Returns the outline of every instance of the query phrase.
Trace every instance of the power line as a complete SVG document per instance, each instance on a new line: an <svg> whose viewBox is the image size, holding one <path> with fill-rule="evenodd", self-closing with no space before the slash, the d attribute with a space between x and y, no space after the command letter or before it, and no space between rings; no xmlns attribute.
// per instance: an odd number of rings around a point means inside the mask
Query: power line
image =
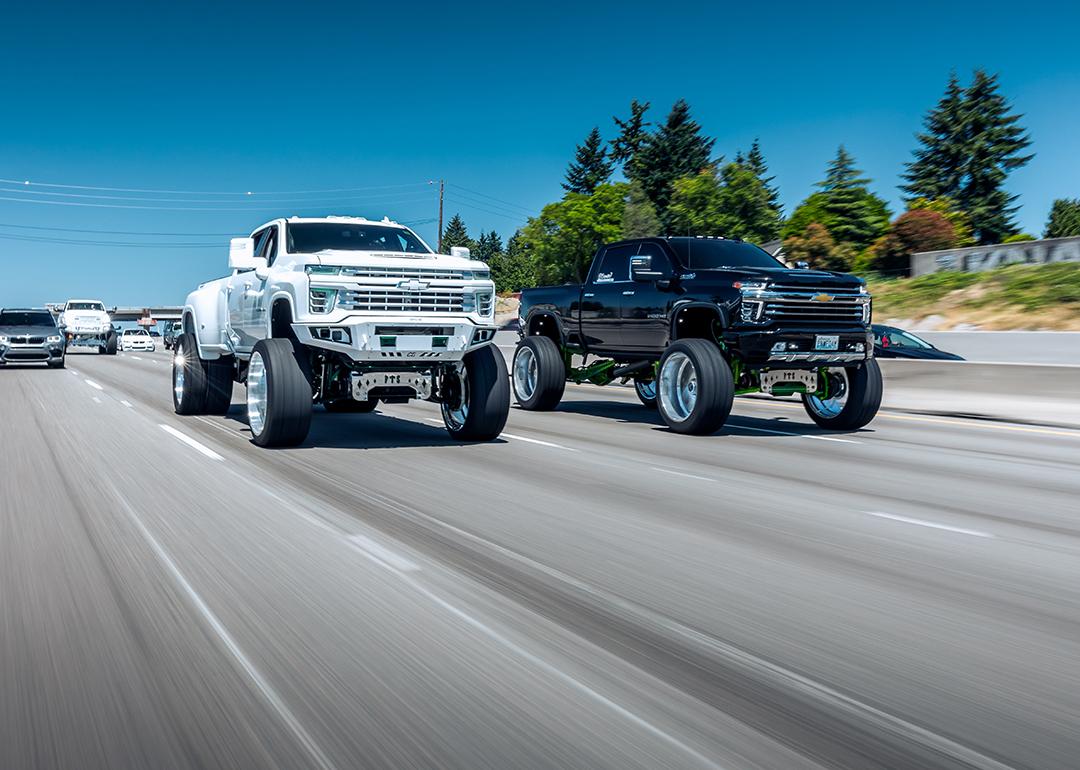
<svg viewBox="0 0 1080 770"><path fill-rule="evenodd" d="M8 228L46 231L99 234L118 235L152 236L169 237L234 237L236 233L206 233L172 232L123 231L71 228L36 226L0 223L0 228Z"/></svg>
<svg viewBox="0 0 1080 770"><path fill-rule="evenodd" d="M406 191L375 195L352 196L317 199L273 198L253 197L243 200L227 201L202 198L155 198L140 196L120 196L16 189L0 188L0 193L94 200L119 201L127 201L143 203L192 203L216 206L223 203L237 205L242 204L292 204L307 205L348 201L365 201L421 195L420 191ZM30 197L26 200L36 200Z"/></svg>
<svg viewBox="0 0 1080 770"><path fill-rule="evenodd" d="M529 216L532 214L526 214L499 204L491 203L466 194L456 190L453 194L458 200L465 200L484 207L488 209L494 209L505 214L520 218Z"/></svg>
<svg viewBox="0 0 1080 770"><path fill-rule="evenodd" d="M520 223L525 217L525 215L513 215L485 208L461 199L456 201L456 205L475 210L485 213L506 218Z"/></svg>
<svg viewBox="0 0 1080 770"><path fill-rule="evenodd" d="M147 206L124 204L96 203L72 201L42 200L0 196L0 201L6 201L26 204L53 205L76 207L153 211L218 213L222 212L243 212L252 213L272 211L279 211L283 206L279 204L272 207L265 206L257 207L228 207L217 206L213 208L204 207L183 207ZM426 201L430 200L429 195L425 196L385 202L397 204ZM294 205L309 206L319 201L306 201L304 202L293 202ZM344 203L343 199L336 199L332 202ZM0 192L10 192L1 189Z"/></svg>
<svg viewBox="0 0 1080 770"><path fill-rule="evenodd" d="M61 245L73 245L119 247L134 247L147 249L152 248L206 248L223 249L223 244L150 242L110 241L98 240L52 238L41 236L6 234L0 234L0 239L18 241L45 243Z"/></svg>
<svg viewBox="0 0 1080 770"><path fill-rule="evenodd" d="M521 209L531 216L533 212L533 209L515 204L493 196L453 183L447 183L451 186L484 198L486 198L509 207Z"/></svg>
<svg viewBox="0 0 1080 770"><path fill-rule="evenodd" d="M362 187L314 190L274 191L244 191L234 192L187 190L151 189L94 186L38 182L28 180L6 179L0 178L0 183L31 186L111 192L126 192L154 194L243 196L286 195L329 194L421 186L426 186L428 182L419 182L390 185L379 185Z"/></svg>

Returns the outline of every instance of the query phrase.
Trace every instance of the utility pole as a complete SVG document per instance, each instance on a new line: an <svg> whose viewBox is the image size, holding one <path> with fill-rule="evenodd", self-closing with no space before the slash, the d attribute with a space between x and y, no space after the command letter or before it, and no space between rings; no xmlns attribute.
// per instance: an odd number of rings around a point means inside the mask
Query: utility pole
<svg viewBox="0 0 1080 770"><path fill-rule="evenodd" d="M441 254L443 250L442 246L443 236L443 215L444 193L445 181L441 179L439 181L439 198L438 221L438 244L437 251Z"/></svg>

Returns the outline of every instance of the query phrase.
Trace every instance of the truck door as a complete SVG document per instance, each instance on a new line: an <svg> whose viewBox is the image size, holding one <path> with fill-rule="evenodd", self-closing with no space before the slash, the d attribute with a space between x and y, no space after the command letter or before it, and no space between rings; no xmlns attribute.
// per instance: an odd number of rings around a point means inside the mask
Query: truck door
<svg viewBox="0 0 1080 770"><path fill-rule="evenodd" d="M619 351L623 345L621 307L624 292L633 293L634 286L629 277L630 257L637 253L638 243L609 246L597 255L587 283L583 287L580 311L581 333L587 349L596 352Z"/></svg>
<svg viewBox="0 0 1080 770"><path fill-rule="evenodd" d="M633 293L622 297L622 329L624 347L628 350L644 352L662 351L666 346L669 334L670 307L676 295L669 290L661 289L655 281L635 281L631 286ZM651 269L663 273L667 276L672 276L672 262L662 246L656 243L644 242L636 255L651 257Z"/></svg>
<svg viewBox="0 0 1080 770"><path fill-rule="evenodd" d="M248 343L249 347L253 348L257 341L269 336L267 331L268 317L267 304L269 300L268 292L269 284L268 280L259 279L254 271L250 273L249 282L245 282L242 302L243 308L242 313L244 321L244 336ZM266 259L267 265L272 266L278 252L278 226L274 225L269 228L261 250L256 249L256 254Z"/></svg>
<svg viewBox="0 0 1080 770"><path fill-rule="evenodd" d="M228 315L228 335L235 349L247 351L253 347L254 341L249 340L247 333L247 325L245 299L246 293L252 289L256 279L253 269L235 272L230 278L226 288L226 300ZM255 247L254 252L256 256L260 255L266 243L269 233L268 229L254 234Z"/></svg>

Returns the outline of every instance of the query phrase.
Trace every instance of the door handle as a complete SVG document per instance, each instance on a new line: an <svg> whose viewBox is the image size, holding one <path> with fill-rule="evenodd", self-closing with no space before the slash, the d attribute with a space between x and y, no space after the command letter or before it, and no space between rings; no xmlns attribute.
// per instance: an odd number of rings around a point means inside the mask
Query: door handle
<svg viewBox="0 0 1080 770"><path fill-rule="evenodd" d="M583 297L587 298L591 298L595 296L593 292L587 292L583 294Z"/></svg>
<svg viewBox="0 0 1080 770"><path fill-rule="evenodd" d="M244 287L246 291L247 290L251 288L253 284L249 281L248 281L244 283Z"/></svg>
<svg viewBox="0 0 1080 770"><path fill-rule="evenodd" d="M624 296L631 296L635 294L635 292L631 290L627 290L629 291L623 291L622 294Z"/></svg>

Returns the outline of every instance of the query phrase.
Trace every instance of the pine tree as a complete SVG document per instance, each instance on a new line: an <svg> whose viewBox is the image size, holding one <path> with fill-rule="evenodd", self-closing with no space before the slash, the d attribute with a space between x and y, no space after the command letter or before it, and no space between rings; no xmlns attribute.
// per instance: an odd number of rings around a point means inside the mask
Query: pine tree
<svg viewBox="0 0 1080 770"><path fill-rule="evenodd" d="M480 237L476 242L475 251L472 252L471 256L476 259L481 261L490 263L495 256L502 252L503 249L502 240L493 229L490 233L481 233Z"/></svg>
<svg viewBox="0 0 1080 770"><path fill-rule="evenodd" d="M529 246L519 230L507 241L506 248L494 256L488 264L498 292L512 292L537 285L537 273Z"/></svg>
<svg viewBox="0 0 1080 770"><path fill-rule="evenodd" d="M653 204L665 228L669 225L667 209L671 197L673 181L682 177L693 176L710 166L710 157L715 140L703 135L699 124L691 118L689 106L685 100L680 99L673 106L665 122L656 133L648 136L638 152L639 162L636 173L641 182L646 195Z"/></svg>
<svg viewBox="0 0 1080 770"><path fill-rule="evenodd" d="M626 120L621 120L617 117L612 117L619 130L619 135L612 140L610 157L614 163L622 164L624 176L631 181L638 178L639 153L648 135L646 129L650 124L644 120L644 115L651 106L649 102L641 103L633 99L630 106L630 115Z"/></svg>
<svg viewBox="0 0 1080 770"><path fill-rule="evenodd" d="M925 119L925 131L917 135L921 146L914 152L915 160L908 164L903 189L911 198L925 197L929 199L950 198L968 216L979 244L995 243L1016 232L1014 220L1016 196L1009 195L1004 189L1004 182L1010 172L1027 164L1033 156L1020 154L1032 143L1019 124L1020 115L1010 113L1010 105L1000 93L997 78L977 69L968 88L962 88L955 75L951 77L944 96Z"/></svg>
<svg viewBox="0 0 1080 770"><path fill-rule="evenodd" d="M634 181L630 183L626 204L623 215L622 232L622 238L635 238L661 236L661 223L652 204L645 195L640 182Z"/></svg>
<svg viewBox="0 0 1080 770"><path fill-rule="evenodd" d="M782 221L779 206L774 202L768 186L755 169L764 169L763 165L754 165L749 154L743 163L734 162L727 165L721 170L721 187L718 205L724 226L724 235L760 244L779 238Z"/></svg>
<svg viewBox="0 0 1080 770"><path fill-rule="evenodd" d="M1019 154L1032 143L1018 123L1020 115L1010 113L1010 105L999 92L997 77L977 69L972 84L964 91L968 123L967 158L965 180L957 196L958 205L968 213L980 244L997 243L1017 231L1013 216L1019 207L1014 205L1018 196L1009 194L1002 188L1008 173L1027 164L1035 156Z"/></svg>
<svg viewBox="0 0 1080 770"><path fill-rule="evenodd" d="M930 200L942 198L957 199L964 178L967 152L968 121L964 93L954 72L950 78L944 95L935 108L929 112L924 120L925 130L916 136L922 146L914 151L915 160L906 164L907 172L903 175L907 183L900 188L912 199L923 197Z"/></svg>
<svg viewBox="0 0 1080 770"><path fill-rule="evenodd" d="M830 235L837 243L848 244L860 249L870 245L885 232L888 226L888 213L886 203L868 189L869 179L860 176L861 172L855 167L853 158L841 144L834 160L829 163L825 180L817 184L824 196L824 210L829 221L820 223L827 226Z"/></svg>
<svg viewBox="0 0 1080 770"><path fill-rule="evenodd" d="M768 176L768 167L760 148L759 140L755 138L745 158L737 161L749 168L761 182L767 193L769 204L779 213L783 212L779 197L779 189L772 183L776 176Z"/></svg>
<svg viewBox="0 0 1080 770"><path fill-rule="evenodd" d="M1052 205L1044 236L1048 238L1057 238L1075 236L1080 236L1080 199L1055 199Z"/></svg>
<svg viewBox="0 0 1080 770"><path fill-rule="evenodd" d="M584 143L576 148L575 159L568 167L562 187L568 192L591 195L598 186L607 182L612 172L612 164L607 157L607 151L598 128L594 127L588 135Z"/></svg>
<svg viewBox="0 0 1080 770"><path fill-rule="evenodd" d="M455 213L449 221L444 229L441 241L443 253L450 253L451 247L458 246L462 246L474 249L476 245L469 236L467 230L466 226L460 215Z"/></svg>

